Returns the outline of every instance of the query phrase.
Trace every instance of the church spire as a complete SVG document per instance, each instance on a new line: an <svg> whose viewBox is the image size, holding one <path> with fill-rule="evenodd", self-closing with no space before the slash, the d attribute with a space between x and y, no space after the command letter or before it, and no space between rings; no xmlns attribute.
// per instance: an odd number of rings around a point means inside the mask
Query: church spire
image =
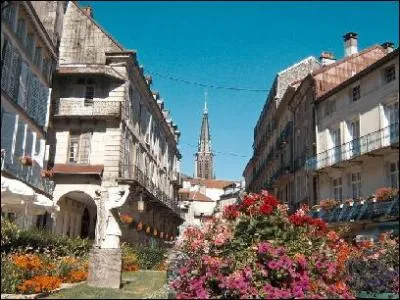
<svg viewBox="0 0 400 300"><path fill-rule="evenodd" d="M205 100L204 109L199 140L198 145L198 151L196 155L196 160L195 177L210 179L213 179L213 169L212 156L213 156L211 144L211 139L209 125L207 103L207 92L205 92Z"/></svg>

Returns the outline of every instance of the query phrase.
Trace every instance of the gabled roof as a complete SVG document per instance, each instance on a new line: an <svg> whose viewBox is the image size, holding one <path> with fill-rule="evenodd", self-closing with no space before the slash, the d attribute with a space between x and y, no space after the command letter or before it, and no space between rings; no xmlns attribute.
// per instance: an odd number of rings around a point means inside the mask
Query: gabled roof
<svg viewBox="0 0 400 300"><path fill-rule="evenodd" d="M366 68L362 71L356 74L329 91L317 99L316 100L318 103L326 99L334 94L338 91L358 80L362 77L378 68L388 62L392 59L399 55L399 48L397 48L397 49L383 57L383 58L377 61Z"/></svg>
<svg viewBox="0 0 400 300"><path fill-rule="evenodd" d="M202 185L206 187L206 188L210 188L223 189L231 185L234 185L235 183L236 182L225 180L218 180L208 179L197 178L190 180L190 182L193 185Z"/></svg>

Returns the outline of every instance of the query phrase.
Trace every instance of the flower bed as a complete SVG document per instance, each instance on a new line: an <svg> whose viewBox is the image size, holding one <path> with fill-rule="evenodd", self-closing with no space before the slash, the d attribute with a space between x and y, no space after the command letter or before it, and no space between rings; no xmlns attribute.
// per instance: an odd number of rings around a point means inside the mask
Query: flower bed
<svg viewBox="0 0 400 300"><path fill-rule="evenodd" d="M328 231L326 223L319 219L315 219L307 215L307 211L303 208L297 211L294 215L288 216L287 207L280 205L276 198L266 192L259 194L248 194L241 204L226 207L222 218L215 218L205 223L202 228L190 227L185 231L182 241L177 244L176 249L186 255L185 261L179 261L179 270L169 270L169 274L175 274L170 286L176 293L176 298L341 298L346 299L353 298L357 291L349 289L353 274L348 272L348 260L354 253L359 253L357 246L348 244L335 231Z"/></svg>

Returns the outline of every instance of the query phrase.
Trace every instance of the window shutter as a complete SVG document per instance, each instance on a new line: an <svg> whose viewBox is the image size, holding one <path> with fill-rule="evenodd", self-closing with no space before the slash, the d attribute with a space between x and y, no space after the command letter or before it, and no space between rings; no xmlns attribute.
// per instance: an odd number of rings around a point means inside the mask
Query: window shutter
<svg viewBox="0 0 400 300"><path fill-rule="evenodd" d="M79 163L85 164L89 164L90 144L92 132L87 132L82 134L81 135L80 139L79 158Z"/></svg>
<svg viewBox="0 0 400 300"><path fill-rule="evenodd" d="M29 69L26 63L22 61L21 68L21 73L19 79L19 83L18 100L18 104L25 110L27 110L27 95L28 79Z"/></svg>
<svg viewBox="0 0 400 300"><path fill-rule="evenodd" d="M46 123L47 110L48 92L48 88L40 83L39 81L38 83L39 92L38 97L39 95L38 104L39 108L38 110L37 121L40 126L44 126Z"/></svg>
<svg viewBox="0 0 400 300"><path fill-rule="evenodd" d="M36 49L34 57L34 62L37 66L40 70L41 69L42 53L42 48L38 47L36 47Z"/></svg>
<svg viewBox="0 0 400 300"><path fill-rule="evenodd" d="M5 156L5 160L7 163L11 163L15 160L13 158L13 153L15 141L16 136L15 136L17 124L17 116L15 113L3 112L3 116L1 134L1 148L6 150Z"/></svg>
<svg viewBox="0 0 400 300"><path fill-rule="evenodd" d="M26 45L28 52L31 58L33 58L34 48L34 39L33 34L28 34L27 36L27 40Z"/></svg>
<svg viewBox="0 0 400 300"><path fill-rule="evenodd" d="M390 162L385 162L384 164L385 176L384 185L388 187L392 186L391 185L390 170Z"/></svg>
<svg viewBox="0 0 400 300"><path fill-rule="evenodd" d="M24 19L19 19L18 21L17 30L16 34L21 41L24 46L25 46L26 38L26 24Z"/></svg>
<svg viewBox="0 0 400 300"><path fill-rule="evenodd" d="M6 91L7 90L8 80L9 75L11 66L12 54L11 44L10 44L8 40L4 39L5 46L4 53L2 58L1 83L1 88Z"/></svg>
<svg viewBox="0 0 400 300"><path fill-rule="evenodd" d="M352 174L350 173L346 173L346 183L347 191L347 195L349 198L353 198L352 181Z"/></svg>
<svg viewBox="0 0 400 300"><path fill-rule="evenodd" d="M30 82L29 91L28 113L36 122L39 109L39 85L38 78L34 75L32 73L32 77Z"/></svg>
<svg viewBox="0 0 400 300"><path fill-rule="evenodd" d="M11 98L16 102L17 102L18 94L19 82L19 78L21 70L21 58L15 47L12 54L12 58L11 69L10 74L8 82L8 93Z"/></svg>
<svg viewBox="0 0 400 300"><path fill-rule="evenodd" d="M26 133L26 125L22 120L18 120L16 140L15 145L14 155L17 159L18 158L24 154L24 144Z"/></svg>
<svg viewBox="0 0 400 300"><path fill-rule="evenodd" d="M33 154L34 137L34 133L30 130L28 128L26 135L25 151L25 155L33 157L34 153Z"/></svg>

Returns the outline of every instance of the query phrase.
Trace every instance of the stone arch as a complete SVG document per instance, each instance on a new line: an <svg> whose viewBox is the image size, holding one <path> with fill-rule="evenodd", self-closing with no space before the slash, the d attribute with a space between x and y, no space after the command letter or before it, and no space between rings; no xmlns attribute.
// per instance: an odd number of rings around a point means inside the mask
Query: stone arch
<svg viewBox="0 0 400 300"><path fill-rule="evenodd" d="M60 197L57 201L58 206L60 207L60 211L57 213L54 231L57 233L67 235L71 237L79 237L93 239L95 238L96 225L97 219L97 206L94 198L84 191L78 190L74 190L66 193Z"/></svg>

